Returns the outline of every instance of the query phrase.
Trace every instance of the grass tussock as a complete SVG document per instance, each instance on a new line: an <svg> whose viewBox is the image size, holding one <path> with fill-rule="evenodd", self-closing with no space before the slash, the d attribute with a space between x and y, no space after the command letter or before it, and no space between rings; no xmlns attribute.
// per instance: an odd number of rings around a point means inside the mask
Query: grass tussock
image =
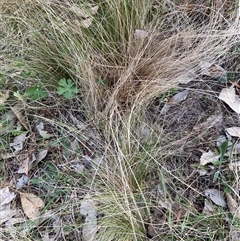
<svg viewBox="0 0 240 241"><path fill-rule="evenodd" d="M211 62L223 56L235 42L237 22L235 11L227 6L224 1L210 4L204 3L189 9L189 5L181 3L176 4L171 1L128 1L117 0L113 3L109 1L91 1L87 3L83 1L36 1L12 1L1 5L3 21L9 25L11 30L7 29L7 34L12 33L11 36L6 36L5 41L15 35L7 49L13 49L12 53L7 55L7 59L13 63L20 57L24 69L28 69L36 75L44 76L47 84L51 86L63 76L71 77L82 90L84 102L90 109L104 110L108 113L114 110L119 110L123 108L141 105L156 96L192 76L196 76L200 61Z"/></svg>
<svg viewBox="0 0 240 241"><path fill-rule="evenodd" d="M92 151L94 158L101 159L100 163L93 165L90 174L85 172L82 178L84 184L79 183L79 177L70 174L66 185L83 185L77 191L82 194L88 191L93 194L93 199L99 210L97 240L139 241L144 240L223 240L228 234L224 227L229 224L224 212L219 208L218 215L204 216L198 212L198 207L193 205L190 199L201 195L201 191L191 185L191 178L187 177L183 168L188 155L184 156L179 145L177 149L166 137L154 123L149 123L149 119L145 116L147 107L152 100L182 82L199 77L201 62L222 61L238 41L239 16L238 7L235 1L202 1L195 3L185 1L129 0L102 1L98 0L85 1L81 0L27 0L12 0L5 2L0 0L0 46L1 50L0 57L1 63L0 72L3 86L9 83L9 78L18 88L22 89L40 82L52 94L60 78L72 79L80 91L75 103L76 109L83 110L87 124L94 124L98 134L91 135L92 147L83 129L74 128L61 111L58 120L50 120L60 135L67 139L65 147L61 146L52 156L59 162L56 166L63 171L71 172L66 167L72 154L84 156L83 152L70 149L72 138ZM62 110L71 112L72 107L64 106ZM69 158L64 155L63 150L69 152ZM37 108L35 113L30 115L37 117ZM41 119L50 122L46 117ZM68 212L67 204L64 211ZM78 200L76 206L81 204Z"/></svg>

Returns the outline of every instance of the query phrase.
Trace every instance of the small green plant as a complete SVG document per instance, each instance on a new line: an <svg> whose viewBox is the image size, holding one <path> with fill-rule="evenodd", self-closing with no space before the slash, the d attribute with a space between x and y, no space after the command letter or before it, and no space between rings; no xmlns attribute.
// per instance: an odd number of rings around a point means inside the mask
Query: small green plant
<svg viewBox="0 0 240 241"><path fill-rule="evenodd" d="M35 101L41 99L49 97L47 91L44 90L43 85L39 84L41 85L38 85L32 86L25 90L24 94L20 94L19 91L14 92L14 96L18 98L19 100L24 101L26 99L30 99L31 101Z"/></svg>
<svg viewBox="0 0 240 241"><path fill-rule="evenodd" d="M0 120L0 126L3 128L9 125L10 124L10 120L8 119L4 120Z"/></svg>
<svg viewBox="0 0 240 241"><path fill-rule="evenodd" d="M30 87L25 91L24 96L29 98L33 101L48 97L48 94L44 89L42 85L38 85Z"/></svg>
<svg viewBox="0 0 240 241"><path fill-rule="evenodd" d="M101 86L107 86L108 84L107 80L101 78L97 78L99 79L96 79L96 83Z"/></svg>
<svg viewBox="0 0 240 241"><path fill-rule="evenodd" d="M58 89L57 87L57 92L58 94L63 96L67 99L72 99L74 95L78 93L78 89L77 88L74 84L71 79L67 79L67 81L65 78L61 79L60 78Z"/></svg>
<svg viewBox="0 0 240 241"><path fill-rule="evenodd" d="M178 88L174 87L175 88L172 88L159 96L160 103L161 102L163 102L167 100L171 97L175 95L178 91Z"/></svg>
<svg viewBox="0 0 240 241"><path fill-rule="evenodd" d="M218 80L222 83L226 83L230 81L234 81L233 82L238 80L240 76L240 64L238 63L236 64L235 64L232 70L228 71L227 72L225 77L222 77Z"/></svg>
<svg viewBox="0 0 240 241"><path fill-rule="evenodd" d="M219 179L223 183L224 187L224 191L228 193L232 192L227 182L227 178L224 176L222 170L221 172L221 167L224 163L228 162L228 160L224 160L224 155L226 154L228 146L228 141L225 141L221 144L220 149L220 158L218 162L212 164L216 164L218 166L218 170L215 173L213 177L213 183L214 183Z"/></svg>

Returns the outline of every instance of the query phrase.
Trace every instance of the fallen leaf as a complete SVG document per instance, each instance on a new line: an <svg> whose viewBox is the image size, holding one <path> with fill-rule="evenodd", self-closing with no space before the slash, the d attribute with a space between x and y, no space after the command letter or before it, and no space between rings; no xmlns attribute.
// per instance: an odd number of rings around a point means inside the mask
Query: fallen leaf
<svg viewBox="0 0 240 241"><path fill-rule="evenodd" d="M18 190L22 188L28 183L29 179L27 176L27 175L24 174L17 180L16 185L16 189Z"/></svg>
<svg viewBox="0 0 240 241"><path fill-rule="evenodd" d="M134 38L137 39L143 39L147 37L149 35L147 31L139 29L136 29L134 33Z"/></svg>
<svg viewBox="0 0 240 241"><path fill-rule="evenodd" d="M32 168L31 163L36 160L35 154L30 151L27 152L29 153L25 153L25 158L22 154L23 158L21 159L19 158L18 160L22 162L18 169L17 173L21 174L25 174L28 175L29 170Z"/></svg>
<svg viewBox="0 0 240 241"><path fill-rule="evenodd" d="M29 157L27 157L24 164L24 172L28 177L29 167Z"/></svg>
<svg viewBox="0 0 240 241"><path fill-rule="evenodd" d="M29 130L29 125L27 123L26 118L22 115L21 110L23 108L23 104L22 103L18 103L18 104L12 107L10 107L12 111L16 116L21 124L26 130Z"/></svg>
<svg viewBox="0 0 240 241"><path fill-rule="evenodd" d="M41 122L36 126L36 128L38 131L40 135L43 139L48 139L54 135L48 133L48 132L44 130L44 124L45 123Z"/></svg>
<svg viewBox="0 0 240 241"><path fill-rule="evenodd" d="M23 210L25 214L30 220L34 220L38 217L40 213L40 209L44 207L45 205L42 199L35 195L36 194L28 193L20 193L20 196Z"/></svg>
<svg viewBox="0 0 240 241"><path fill-rule="evenodd" d="M28 133L29 132L25 132L20 135L14 138L13 143L10 143L10 146L14 148L16 152L19 151L21 151L23 148L23 144L26 139L27 139L26 136Z"/></svg>
<svg viewBox="0 0 240 241"><path fill-rule="evenodd" d="M0 90L0 106L4 105L5 101L9 98L9 90L8 90L4 93L3 94Z"/></svg>
<svg viewBox="0 0 240 241"><path fill-rule="evenodd" d="M48 132L43 130L44 131L41 131L39 132L40 136L44 139L48 139L54 136L52 135L54 134L49 134Z"/></svg>
<svg viewBox="0 0 240 241"><path fill-rule="evenodd" d="M224 198L224 194L223 192L216 189L206 189L205 191L205 195L215 203L216 205L224 207L226 206L226 203Z"/></svg>
<svg viewBox="0 0 240 241"><path fill-rule="evenodd" d="M36 161L39 162L43 160L46 156L48 152L48 150L43 150L39 152L36 158Z"/></svg>
<svg viewBox="0 0 240 241"><path fill-rule="evenodd" d="M228 132L228 134L234 137L240 137L240 127L232 127L224 129Z"/></svg>
<svg viewBox="0 0 240 241"><path fill-rule="evenodd" d="M10 191L8 187L7 187L0 189L0 224L1 224L7 221L13 217L16 213L16 211L11 209L10 203L16 196L16 194Z"/></svg>
<svg viewBox="0 0 240 241"><path fill-rule="evenodd" d="M202 212L207 216L212 215L214 212L214 208L212 202L207 199L205 199L204 203L204 207Z"/></svg>
<svg viewBox="0 0 240 241"><path fill-rule="evenodd" d="M171 107L176 104L179 104L187 98L189 91L187 90L183 90L185 91L182 91L176 94L166 103L165 104L161 110L160 114L166 114L170 108Z"/></svg>
<svg viewBox="0 0 240 241"><path fill-rule="evenodd" d="M9 220L16 214L16 210L13 210L9 207L5 208L4 210L0 210L0 224L1 224Z"/></svg>
<svg viewBox="0 0 240 241"><path fill-rule="evenodd" d="M78 16L84 18L88 18L90 15L91 17L90 12L90 11L82 8L81 6L81 8L77 5L73 5L68 9L73 12Z"/></svg>
<svg viewBox="0 0 240 241"><path fill-rule="evenodd" d="M5 227L8 229L12 229L13 225L27 221L26 220L26 218L22 217L16 217L18 218L13 217L15 218L11 218L5 223Z"/></svg>
<svg viewBox="0 0 240 241"><path fill-rule="evenodd" d="M204 153L203 153L200 159L200 164L204 166L205 165L209 163L212 163L218 161L220 157L220 155L215 153L211 151L209 151Z"/></svg>
<svg viewBox="0 0 240 241"><path fill-rule="evenodd" d="M208 171L206 170L198 170L200 176L204 176L207 175Z"/></svg>
<svg viewBox="0 0 240 241"><path fill-rule="evenodd" d="M209 77L217 78L221 77L226 76L226 72L225 69L224 69L220 66L214 63L210 64L212 63L206 62L202 62L200 63L201 73L202 75L211 76Z"/></svg>
<svg viewBox="0 0 240 241"><path fill-rule="evenodd" d="M178 83L183 84L187 84L192 81L196 79L196 76L192 75L187 76L179 77L177 80Z"/></svg>
<svg viewBox="0 0 240 241"><path fill-rule="evenodd" d="M70 7L70 11L74 12L78 17L82 18L81 25L86 28L89 28L92 23L93 17L97 12L99 7L98 5L94 6L89 9L84 8L77 5L73 5Z"/></svg>
<svg viewBox="0 0 240 241"><path fill-rule="evenodd" d="M236 200L234 200L230 194L226 193L226 195L227 205L231 214L235 217L240 218L240 213L238 203L237 204Z"/></svg>
<svg viewBox="0 0 240 241"><path fill-rule="evenodd" d="M85 222L82 228L82 240L85 241L94 241L96 240L97 226L97 210L95 206L93 201L91 199L90 195L86 195L83 200L81 204L80 210L80 214L84 216L85 216Z"/></svg>
<svg viewBox="0 0 240 241"><path fill-rule="evenodd" d="M10 191L9 188L10 187L7 187L0 189L0 206L2 206L11 202L16 196L16 194Z"/></svg>
<svg viewBox="0 0 240 241"><path fill-rule="evenodd" d="M173 104L178 104L185 100L188 96L189 92L189 90L185 90L183 91L182 91L176 94L172 97L170 101L173 102L175 103Z"/></svg>
<svg viewBox="0 0 240 241"><path fill-rule="evenodd" d="M230 88L226 88L222 89L222 90L219 96L219 99L223 101L231 107L236 113L240 114L240 101L239 96L236 95L235 90L233 84Z"/></svg>
<svg viewBox="0 0 240 241"><path fill-rule="evenodd" d="M216 129L219 129L220 126L222 126L222 122L223 118L222 119L222 114L218 115L213 115L207 118L207 120L199 124L194 127L194 130L199 131L203 130L201 129L207 130L205 129L209 129L213 127L216 127Z"/></svg>

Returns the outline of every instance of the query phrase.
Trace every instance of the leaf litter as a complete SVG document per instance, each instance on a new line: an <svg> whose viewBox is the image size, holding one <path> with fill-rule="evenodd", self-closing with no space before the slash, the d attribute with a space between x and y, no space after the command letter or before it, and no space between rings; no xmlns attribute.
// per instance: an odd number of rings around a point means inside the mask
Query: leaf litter
<svg viewBox="0 0 240 241"><path fill-rule="evenodd" d="M16 195L15 193L10 191L9 187L5 187L5 188L0 189L0 224L1 224L12 218L16 213L16 210L12 209L10 203L14 198L15 200Z"/></svg>
<svg viewBox="0 0 240 241"><path fill-rule="evenodd" d="M96 236L98 228L97 223L97 211L96 206L92 199L90 195L86 195L82 201L80 208L80 214L84 216L85 217L85 221L83 226L82 229L82 240L85 241L97 241Z"/></svg>
<svg viewBox="0 0 240 241"><path fill-rule="evenodd" d="M224 193L223 192L216 189L206 189L205 192L204 192L207 197L214 203L219 206L225 207L226 206L226 202L224 197Z"/></svg>
<svg viewBox="0 0 240 241"><path fill-rule="evenodd" d="M85 218L82 230L83 236L82 235L83 240L95 240L98 228L97 221L97 209L94 203L89 196L85 196L81 203L80 214ZM42 199L31 193L25 194L21 192L20 196L23 212L30 220L40 220L41 216L41 211L45 205ZM210 215L216 213L215 205L225 208L227 207L230 210L228 201L224 197L223 193L217 189L211 189L204 187L203 192L206 196L204 200L205 204L202 213L206 215ZM195 136L203 131L209 136L211 136L213 130L218 131L225 120L223 120L221 112L216 114L211 115L203 121L195 123L186 129L191 129L193 135ZM37 168L39 163L47 157L49 150L47 149L41 150L33 151L29 157L28 164L26 162L22 162L22 172L20 171L23 175L18 180L18 184L17 186L18 190L28 185L29 180L24 170L28 169L28 174L33 168ZM188 90L179 95L179 99L172 98L171 107L164 115L172 115L175 107L179 108L179 112L185 113L181 110L180 106L184 107L190 104L187 102L190 101L192 106L193 103L200 103L200 100L193 102L191 92ZM72 158L72 168L76 169L78 173L88 170L92 170L92 168L86 168L84 166L93 165L95 159L97 159L83 154L83 160L76 157ZM217 146L215 141L213 146L209 146L205 151L201 150L202 155L199 160L199 163L204 166L216 162L219 158L219 154L209 150L214 150L214 146ZM184 207L179 208L175 208L175 202L162 199L164 200L159 200L159 205L171 210L176 216L176 220L179 222L185 215ZM165 223L165 217L156 217L152 219L153 224L152 227L155 231L150 234L154 235L159 235L155 223ZM55 235L49 235L47 229L42 235L43 240L49 240L54 239ZM48 142L50 138L45 138L45 136L40 134L39 131L44 130L44 124L41 122L37 130L41 137ZM22 138L22 148L16 150L23 152L27 147L26 139ZM12 223L24 220L20 218L14 218L14 216L4 223ZM193 204L196 200L193 196ZM51 218L50 214L45 218ZM40 225L40 221L36 223L36 225ZM83 129L88 128L85 124ZM79 149L79 145L73 145L75 146ZM190 123L186 120L186 125ZM157 211L153 214L157 216ZM202 115L199 111L199 116L203 116ZM150 126L149 122L145 125ZM183 118L187 118L186 114ZM204 134L202 138L206 138ZM35 199L39 201L32 201ZM97 167L100 164L96 164ZM149 231L151 228L149 225ZM177 117L179 120L179 115Z"/></svg>
<svg viewBox="0 0 240 241"><path fill-rule="evenodd" d="M19 192L21 200L22 207L25 214L29 219L33 221L33 220L37 219L40 215L40 211L45 205L43 200L34 194L32 193L25 193Z"/></svg>
<svg viewBox="0 0 240 241"><path fill-rule="evenodd" d="M175 106L173 105L161 115L161 111L166 109L160 98L155 100L149 108L149 119L148 126L152 122L157 123L156 126L160 126L159 135L164 136L163 133L169 138L174 137L174 142L175 146L171 145L171 150L175 149L175 154L187 158L192 161L185 161L189 164L182 165L187 181L198 190L200 190L205 198L201 203L202 207L201 212L208 216L214 215L219 212L219 208L223 208L226 211L230 210L229 198L226 194L226 184L221 183L223 177L229 178L229 170L236 172L240 165L237 159L240 152L238 152L238 132L237 124L239 120L238 112L233 112L229 111L227 106L222 106L218 99L213 99L208 95L203 95L204 85L199 88L197 83L188 83L188 90L190 90L186 99ZM221 94L219 99L227 99L227 104L234 110L240 109L240 103L237 95L229 96L229 87L223 92L227 93L227 97ZM217 79L226 75L226 71L216 66L211 66L216 68L220 71L214 74L208 76ZM173 164L173 160L170 159L165 165L165 168L171 172L177 167L179 171L179 164ZM212 86L209 90L212 91L216 87L215 91L221 93L221 88L217 80L210 82ZM220 154L221 145L225 142L227 143L226 150ZM221 173L217 182L213 182L216 171ZM199 197L197 196L192 198L192 204L200 202ZM193 144L189 143L192 137L195 138ZM153 221L156 228L156 224L160 218ZM185 134L188 138L181 137ZM192 174L196 179L191 179ZM199 176L196 178L196 170ZM196 89L201 90L199 94ZM221 157L222 163L219 162ZM232 89L230 93L234 93ZM208 100L205 105L206 98ZM180 146L184 146L182 150ZM236 212L236 204L235 206L235 214ZM203 168L199 169L200 165ZM179 137L178 141L175 140Z"/></svg>
<svg viewBox="0 0 240 241"><path fill-rule="evenodd" d="M175 139L179 138L175 133L180 133L182 136L187 135L186 139L180 139L181 146L176 145L176 153L181 150L181 154L184 156L186 152L192 153L190 157L197 156L196 160L191 161L198 165L208 166L219 159L219 155L216 151L216 140L212 141L211 137L215 136L219 137L225 130L230 135L225 126L235 126L233 121L226 120L226 113L222 113L216 101L201 94L194 91L195 85L193 85L173 96L168 103L170 107L160 118L165 118L166 122L163 122L163 129L159 131L172 135ZM216 214L217 210L215 207L218 206L230 211L233 216L237 217L238 213L238 207L234 199L223 193L223 186L218 187L212 183L208 176L201 177L204 181L201 183L196 175L196 168L191 169L190 161L186 161L183 167L186 178L196 190L204 196L203 203L203 208L198 212L208 215ZM165 198L159 199L152 218L152 225L147 228L155 230L150 234L157 237L162 232L160 226L166 222L166 215L168 215L168 211L173 213L176 222L180 222L185 216L185 209L183 205L177 206L179 193L173 191L176 200ZM31 220L38 220L35 226L39 225L42 221L50 218L54 218L52 225L57 227L62 220L53 217L53 209L41 215L41 211L45 206L43 200L32 193L27 193L21 192L20 196L23 212ZM95 235L98 229L97 216L97 209L95 203L91 200L91 196L86 195L81 202L80 214L84 217L84 225L82 226L83 240L95 240ZM41 161L44 160L52 150L38 148L29 156L29 160L18 164L22 164L22 169L18 168L16 172L23 175L18 179L17 190L27 187L29 181L28 176L32 170L37 170ZM93 168L84 168L92 166L96 158L92 157L90 153L85 153L82 157L82 159L75 156L69 158L66 156L65 160L72 160L72 165L66 162L66 166L70 166L80 174ZM15 140L12 147L16 152L29 152L25 137L19 143ZM41 134L41 131L45 131L45 125L41 122L37 130L42 139L48 143L50 138L55 137L47 132ZM13 215L17 212L17 208L14 212L10 212L10 216L6 216L8 220L3 221L7 224L21 222L25 219ZM199 196L187 194L189 190L186 190L183 195L187 198L191 197L191 204L194 208L199 201ZM170 164L165 164L168 171L175 172L174 159ZM42 236L43 239L50 240L56 237L48 234L46 229ZM88 124L83 122L79 121L78 129L82 130L87 128ZM201 141L192 144L188 141L193 136ZM161 107L156 113L158 117L163 107L163 103L160 103ZM152 129L152 125L146 120L147 125ZM56 227L55 234L61 232ZM227 140L226 133L223 142ZM11 160L17 160L13 155ZM233 171L238 166L232 166ZM184 144L184 149L181 149L182 143ZM147 135L151 131L146 131ZM205 183L211 183L207 186ZM207 97L207 105L205 103ZM82 146L78 144L78 148ZM24 229L23 232L28 232Z"/></svg>
<svg viewBox="0 0 240 241"><path fill-rule="evenodd" d="M236 92L233 84L230 88L223 88L220 94L219 95L219 99L223 101L227 104L228 104L230 108L237 113L240 114L240 100L238 95L236 95Z"/></svg>

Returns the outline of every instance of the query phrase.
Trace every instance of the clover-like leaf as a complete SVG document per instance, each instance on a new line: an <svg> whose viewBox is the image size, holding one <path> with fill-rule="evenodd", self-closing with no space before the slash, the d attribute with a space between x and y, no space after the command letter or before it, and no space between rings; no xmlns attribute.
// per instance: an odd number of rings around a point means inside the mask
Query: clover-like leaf
<svg viewBox="0 0 240 241"><path fill-rule="evenodd" d="M26 90L24 94L24 96L30 98L32 101L37 100L41 98L46 98L48 95L48 93L44 90L42 85L35 85L37 86L32 86L27 89Z"/></svg>
<svg viewBox="0 0 240 241"><path fill-rule="evenodd" d="M69 99L73 98L74 95L78 93L78 89L77 88L72 81L72 80L63 78L59 81L59 85L57 89L57 92L59 95L63 95L66 99Z"/></svg>

